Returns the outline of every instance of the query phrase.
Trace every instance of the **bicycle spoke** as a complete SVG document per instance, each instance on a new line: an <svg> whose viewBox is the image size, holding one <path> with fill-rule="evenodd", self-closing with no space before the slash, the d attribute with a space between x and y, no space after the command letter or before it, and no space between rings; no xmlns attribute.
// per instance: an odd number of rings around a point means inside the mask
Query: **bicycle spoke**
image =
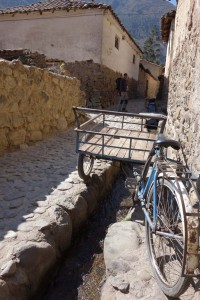
<svg viewBox="0 0 200 300"><path fill-rule="evenodd" d="M171 275L179 276L180 274L180 263L178 262L182 261L182 254L179 250L179 253L176 253L172 250L175 246L173 242L173 239L170 239L170 241L173 245L173 247L167 247L167 243L169 243L164 237L158 238L158 236L154 235L157 240L157 245L155 239L154 242L154 247L155 255L157 259L157 263L158 263L160 269L164 269L163 273L164 275L164 270L170 275L168 275L168 279L171 283ZM165 275L165 277L167 281L167 277Z"/></svg>
<svg viewBox="0 0 200 300"><path fill-rule="evenodd" d="M149 227L149 240L151 244L151 251L154 258L154 263L160 278L162 278L162 281L168 286L174 286L182 275L184 255L184 232L183 223L180 212L179 203L177 202L175 193L167 186L162 183L157 186L157 212L156 227L156 231L154 234ZM153 203L153 192L148 206L152 211Z"/></svg>

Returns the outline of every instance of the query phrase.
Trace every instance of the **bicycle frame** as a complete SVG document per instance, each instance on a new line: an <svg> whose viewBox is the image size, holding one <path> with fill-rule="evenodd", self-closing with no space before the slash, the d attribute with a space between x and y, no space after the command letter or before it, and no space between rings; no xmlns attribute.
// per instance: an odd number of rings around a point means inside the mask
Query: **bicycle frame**
<svg viewBox="0 0 200 300"><path fill-rule="evenodd" d="M138 197L141 203L142 208L146 219L153 231L155 231L156 227L157 209L157 184L156 184L158 176L158 171L157 164L158 163L154 162L151 172L147 181L146 184L143 178L141 179L140 190L138 190ZM152 183L154 183L153 198L153 223L150 218L148 212L146 209L146 200L145 200L150 187L151 187Z"/></svg>
<svg viewBox="0 0 200 300"><path fill-rule="evenodd" d="M162 147L161 149L155 149L152 151L150 153L144 168L143 175L140 181L140 188L137 193L139 199L141 203L141 205L144 215L152 230L152 231L158 235L167 236L167 237L176 238L180 239L180 237L170 233L165 233L160 231L156 231L157 211L157 203L158 199L157 192L157 183L159 172L158 165L159 159L163 159L164 155ZM150 188L153 184L153 221L152 221L146 208L146 197ZM156 155L156 159L152 167L151 173L150 174L146 183L144 178L145 178L147 174L146 174L149 168L151 160L154 155Z"/></svg>
<svg viewBox="0 0 200 300"><path fill-rule="evenodd" d="M155 149L151 151L144 167L142 176L138 182L138 185L137 196L141 203L141 206L146 220L154 233L166 237L178 239L179 239L180 241L181 237L172 233L166 233L159 231L156 230L157 212L157 203L159 199L157 192L157 182L159 175L160 171L158 165L159 161L163 159L165 156L163 152L163 151L162 147L161 149ZM149 213L146 207L146 199L149 190L152 185L153 185L153 215L151 219ZM146 182L145 180L146 176L151 162L151 160L154 155L156 155L156 158L149 176L147 180Z"/></svg>
<svg viewBox="0 0 200 300"><path fill-rule="evenodd" d="M141 174L135 169L133 174L137 182L135 194L135 201L139 200L145 217L147 234L147 243L152 267L158 277L158 282L165 282L167 289L171 278L166 276L165 271L162 272L162 264L168 265L168 261L164 256L171 257L169 261L178 265L178 269L177 276L184 278L189 277L200 276L199 267L199 228L200 212L199 197L192 180L190 171L183 166L180 160L173 160L168 158L166 154L166 148L170 146L173 148L173 142L165 145L159 141L150 152ZM177 284L177 294L183 292ZM181 279L183 284L187 287L187 282ZM155 156L154 162L152 164L152 158ZM163 264L156 263L161 261L161 259ZM166 247L163 248L163 242Z"/></svg>

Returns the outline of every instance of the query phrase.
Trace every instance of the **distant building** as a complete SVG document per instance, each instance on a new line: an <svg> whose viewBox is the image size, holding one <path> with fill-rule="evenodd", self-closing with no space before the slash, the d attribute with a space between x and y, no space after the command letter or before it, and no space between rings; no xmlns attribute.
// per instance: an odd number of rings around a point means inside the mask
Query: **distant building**
<svg viewBox="0 0 200 300"><path fill-rule="evenodd" d="M46 2L41 2L25 6L14 7L2 10L0 10L0 49L18 49L22 48L43 53L49 58L60 59L68 62L92 60L117 72L124 73L128 73L129 77L137 81L139 72L139 62L143 52L122 24L117 16L109 5L90 2L64 0L51 0Z"/></svg>
<svg viewBox="0 0 200 300"><path fill-rule="evenodd" d="M161 66L143 59L140 62L140 67L138 85L138 95L142 97L149 98L156 98L158 94L160 85L160 81L159 79L160 77L163 73L164 68Z"/></svg>

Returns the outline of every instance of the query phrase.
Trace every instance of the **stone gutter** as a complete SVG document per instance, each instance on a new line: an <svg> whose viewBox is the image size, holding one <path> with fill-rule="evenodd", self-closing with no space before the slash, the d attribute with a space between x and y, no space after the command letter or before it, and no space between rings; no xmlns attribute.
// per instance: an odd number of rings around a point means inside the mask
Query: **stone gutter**
<svg viewBox="0 0 200 300"><path fill-rule="evenodd" d="M17 234L13 231L8 231L3 241L0 242L0 248L4 253L3 257L0 261L0 300L23 300L33 298L49 276L50 272L62 255L63 251L69 248L75 235L77 235L88 218L97 208L99 203L106 195L111 188L119 172L119 167L117 163L113 164L105 161L97 161L95 168L95 174L92 175L90 183L87 186L78 178L77 173L68 178L63 182L53 191L51 195L47 196L45 201L40 201L39 205L36 209L37 215L31 214L24 216L26 220L17 227L21 230Z"/></svg>

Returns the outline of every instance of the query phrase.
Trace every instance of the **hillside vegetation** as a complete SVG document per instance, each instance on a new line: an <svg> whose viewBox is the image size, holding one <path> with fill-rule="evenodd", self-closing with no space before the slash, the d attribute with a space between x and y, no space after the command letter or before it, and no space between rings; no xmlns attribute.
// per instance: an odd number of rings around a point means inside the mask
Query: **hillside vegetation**
<svg viewBox="0 0 200 300"><path fill-rule="evenodd" d="M145 41L150 35L152 29L155 25L160 33L160 21L162 16L167 12L174 9L175 7L174 5L164 0L108 0L104 0L104 2L110 4L119 17L122 22L141 47L143 47Z"/></svg>

